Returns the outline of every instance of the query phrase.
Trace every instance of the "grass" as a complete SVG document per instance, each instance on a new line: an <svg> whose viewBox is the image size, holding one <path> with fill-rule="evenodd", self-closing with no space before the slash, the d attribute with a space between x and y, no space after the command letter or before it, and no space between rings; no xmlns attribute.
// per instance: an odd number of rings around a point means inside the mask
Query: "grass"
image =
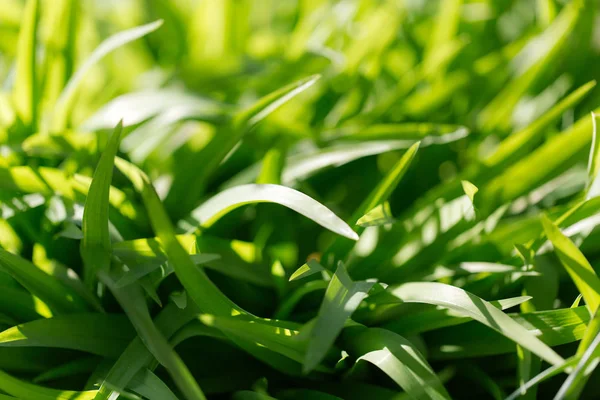
<svg viewBox="0 0 600 400"><path fill-rule="evenodd" d="M65 0L3 0L0 11L0 399L238 399L593 399L599 391L600 331L599 166L596 118L599 112L597 6L593 0L455 0L433 1L354 0L87 1Z"/></svg>

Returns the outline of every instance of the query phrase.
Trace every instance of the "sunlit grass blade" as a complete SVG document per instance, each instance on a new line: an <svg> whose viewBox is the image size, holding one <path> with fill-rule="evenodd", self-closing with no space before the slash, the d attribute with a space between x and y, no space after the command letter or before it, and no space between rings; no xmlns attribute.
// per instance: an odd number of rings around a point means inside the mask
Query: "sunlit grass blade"
<svg viewBox="0 0 600 400"><path fill-rule="evenodd" d="M543 371L527 382L523 385L522 385L515 391L508 396L505 400L515 400L521 396L523 392L527 391L548 379L561 373L567 371L576 365L578 360L575 358L570 358L560 365L556 366L552 366Z"/></svg>
<svg viewBox="0 0 600 400"><path fill-rule="evenodd" d="M319 76L311 76L283 87L260 99L250 107L234 115L231 122L225 131L213 138L198 154L198 159L202 160L203 167L200 171L196 171L183 177L176 177L165 201L167 209L178 217L185 216L197 203L209 180L225 157L231 152L244 136L248 130L280 106L308 88L317 80Z"/></svg>
<svg viewBox="0 0 600 400"><path fill-rule="evenodd" d="M303 328L308 330L308 345L303 362L303 371L307 373L313 369L321 362L343 328L347 320L358 307L362 301L367 295L374 283L365 281L353 282L341 262L329 283L329 284L315 320Z"/></svg>
<svg viewBox="0 0 600 400"><path fill-rule="evenodd" d="M421 144L418 142L411 146L395 164L385 176L354 211L353 215L349 220L350 223L356 224L365 214L384 202L386 202L400 181L407 172ZM332 245L327 249L322 257L323 264L326 268L331 269L335 266L336 261L343 260L355 244L341 238L336 238ZM365 230L361 225L355 227L354 231L359 235Z"/></svg>
<svg viewBox="0 0 600 400"><path fill-rule="evenodd" d="M119 314L73 314L28 322L8 329L0 333L0 346L49 347L65 348L79 350L106 357L115 357L119 355L133 338L135 333L127 319Z"/></svg>
<svg viewBox="0 0 600 400"><path fill-rule="evenodd" d="M462 313L449 309L432 309L403 316L397 320L386 323L381 327L402 335L412 335L429 331L445 327L453 326L471 321L470 317L464 317ZM492 305L500 310L505 310L523 303L532 299L528 295L518 297L488 302Z"/></svg>
<svg viewBox="0 0 600 400"><path fill-rule="evenodd" d="M98 271L109 269L112 251L109 229L109 198L115 157L118 150L123 127L121 122L116 127L104 151L101 156L95 171L85 204L82 222L83 237L80 250L84 263L84 281L89 287L93 287Z"/></svg>
<svg viewBox="0 0 600 400"><path fill-rule="evenodd" d="M19 35L16 79L14 91L14 100L16 112L23 123L30 133L35 132L37 128L39 105L39 79L37 69L37 38L40 9L40 0L28 0L25 7Z"/></svg>
<svg viewBox="0 0 600 400"><path fill-rule="evenodd" d="M504 313L482 299L457 287L440 283L426 282L415 282L389 287L386 292L397 298L402 302L408 302L423 303L446 307L463 314L493 329L554 365L560 364L564 361L562 357L516 322Z"/></svg>
<svg viewBox="0 0 600 400"><path fill-rule="evenodd" d="M562 233L558 227L552 223L550 219L544 215L542 218L542 223L547 236L554 246L554 249L562 264L581 293L591 314L595 314L600 304L600 280L594 270L585 257L573 243L566 237Z"/></svg>
<svg viewBox="0 0 600 400"><path fill-rule="evenodd" d="M371 363L388 375L395 382L413 399L450 399L449 395L438 377L421 353L411 342L396 334L383 329L375 328L352 327L346 329L343 335L343 342L350 352L358 358L356 362L365 361Z"/></svg>
<svg viewBox="0 0 600 400"><path fill-rule="evenodd" d="M27 399L52 400L93 400L97 392L96 390L84 391L79 392L75 391L60 390L47 388L23 381L12 376L1 370L0 371L0 390L18 398Z"/></svg>
<svg viewBox="0 0 600 400"><path fill-rule="evenodd" d="M37 297L24 290L17 288L0 285L0 311L8 313L20 321L25 322L42 318L48 318L53 315L52 311L47 304Z"/></svg>
<svg viewBox="0 0 600 400"><path fill-rule="evenodd" d="M36 376L33 380L34 383L40 383L73 376L79 374L92 372L94 368L98 365L100 359L94 356L77 359L69 362L48 370Z"/></svg>
<svg viewBox="0 0 600 400"><path fill-rule="evenodd" d="M57 279L47 274L28 261L16 255L9 253L4 250L0 249L0 267L9 273L33 295L39 298L52 309L56 313L82 312L89 310L86 302L80 298L78 294L64 285Z"/></svg>
<svg viewBox="0 0 600 400"><path fill-rule="evenodd" d="M68 82L57 101L52 119L52 125L53 130L60 130L66 128L70 114L76 98L77 90L90 69L108 54L120 47L130 42L138 39L158 29L162 24L162 20L154 22L118 33L103 41L77 70Z"/></svg>
<svg viewBox="0 0 600 400"><path fill-rule="evenodd" d="M143 343L142 339L138 336L131 342L111 368L101 383L95 400L107 400L113 396L116 391L123 391L136 374L153 361L154 357L147 347ZM192 320L198 311L193 307L188 307L183 311L170 302L157 316L154 320L155 325L166 338L170 338L176 332Z"/></svg>
<svg viewBox="0 0 600 400"><path fill-rule="evenodd" d="M226 190L209 199L191 213L191 220L185 222L185 228L189 232L202 227L207 228L224 215L234 209L248 204L268 202L282 205L295 211L314 221L320 225L338 234L353 240L358 240L356 233L343 221L327 208L308 196L298 191L284 186L268 184L261 185L253 184L235 187Z"/></svg>

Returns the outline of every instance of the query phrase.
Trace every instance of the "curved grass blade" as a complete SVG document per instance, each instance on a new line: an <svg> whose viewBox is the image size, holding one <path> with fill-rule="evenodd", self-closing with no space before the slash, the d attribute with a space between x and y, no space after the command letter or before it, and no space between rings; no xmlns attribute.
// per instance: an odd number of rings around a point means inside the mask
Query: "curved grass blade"
<svg viewBox="0 0 600 400"><path fill-rule="evenodd" d="M83 238L81 242L80 251L84 264L84 281L89 287L93 287L98 272L109 268L112 253L109 229L109 196L115 157L119 148L120 138L123 128L121 121L115 129L97 165L85 204L82 223Z"/></svg>
<svg viewBox="0 0 600 400"><path fill-rule="evenodd" d="M171 390L161 379L148 369L141 369L133 378L127 387L130 390L143 396L149 400L178 400L178 398Z"/></svg>
<svg viewBox="0 0 600 400"><path fill-rule="evenodd" d="M115 34L101 43L88 58L78 69L68 82L56 103L54 113L52 126L54 130L62 130L66 127L68 119L76 97L75 96L79 86L91 68L109 53L126 44L142 37L158 29L162 24L162 19L142 26L137 27Z"/></svg>
<svg viewBox="0 0 600 400"><path fill-rule="evenodd" d="M95 314L77 314L67 315L33 321L12 327L0 333L0 346L51 347L79 350L106 357L115 357L119 356L136 334L125 316L118 314Z"/></svg>
<svg viewBox="0 0 600 400"><path fill-rule="evenodd" d="M314 84L320 77L320 75L313 75L283 87L265 96L249 107L236 114L234 118L234 124L238 126L247 129L258 123L278 108Z"/></svg>
<svg viewBox="0 0 600 400"><path fill-rule="evenodd" d="M589 160L588 163L588 180L586 188L586 200L597 196L600 192L600 181L598 176L598 172L600 169L600 143L598 143L597 121L598 115L592 111L591 115L592 119L592 137Z"/></svg>
<svg viewBox="0 0 600 400"><path fill-rule="evenodd" d="M561 364L564 360L548 346L515 321L486 301L460 288L440 283L430 282L414 282L388 288L386 292L403 302L412 303L425 303L449 308L473 319L495 330L553 365Z"/></svg>
<svg viewBox="0 0 600 400"><path fill-rule="evenodd" d="M0 249L0 267L6 271L12 276L33 295L37 297L50 307L55 313L62 313L83 312L88 310L87 304L77 293L61 283L58 279L44 272L28 261L18 256ZM44 312L43 305L40 311Z"/></svg>
<svg viewBox="0 0 600 400"><path fill-rule="evenodd" d="M290 276L289 280L290 282L296 280L304 278L320 272L326 270L319 262L314 259L311 259L306 263L299 268Z"/></svg>
<svg viewBox="0 0 600 400"><path fill-rule="evenodd" d="M582 295L591 314L595 314L600 304L600 280L594 270L580 250L573 244L547 216L542 215L542 223L547 236L554 246L555 252L566 270Z"/></svg>
<svg viewBox="0 0 600 400"><path fill-rule="evenodd" d="M578 399L587 381L600 362L600 333L598 333L598 323L600 320L600 314L596 313L593 320L591 321L581 342L576 356L579 357L579 361L572 372L569 375L555 396L554 400L571 399Z"/></svg>
<svg viewBox="0 0 600 400"><path fill-rule="evenodd" d="M316 318L309 326L304 326L308 330L308 345L303 361L303 372L308 373L322 361L340 333L348 319L367 295L374 283L365 281L353 282L342 263L340 263L327 288Z"/></svg>
<svg viewBox="0 0 600 400"><path fill-rule="evenodd" d="M415 346L409 341L399 335L384 329L374 328L352 327L345 330L342 337L345 348L358 357L356 362L365 361L374 365L385 373L391 378L413 399L451 399L439 378Z"/></svg>
<svg viewBox="0 0 600 400"><path fill-rule="evenodd" d="M66 391L47 388L26 382L16 378L0 370L0 390L18 398L42 400L92 400L97 392L96 390L76 392L78 391Z"/></svg>
<svg viewBox="0 0 600 400"><path fill-rule="evenodd" d="M284 186L267 184L262 185L256 184L249 184L228 189L212 197L191 213L191 221L186 221L185 228L189 233L200 227L209 227L221 217L232 210L247 204L267 202L279 204L291 209L314 221L320 225L338 234L353 240L357 240L358 236L348 225L327 208L303 193Z"/></svg>
<svg viewBox="0 0 600 400"><path fill-rule="evenodd" d="M461 325L429 332L426 336L429 350L429 356L433 359L454 359L464 357L479 357L500 354L515 353L514 341L484 325L474 322L470 322ZM581 340L584 336L590 319L588 310L584 307L572 308L516 314L508 314L511 319L540 340L550 346L556 346Z"/></svg>
<svg viewBox="0 0 600 400"><path fill-rule="evenodd" d="M16 80L14 90L14 100L16 112L23 123L31 133L35 132L37 128L38 118L39 96L39 78L37 72L37 34L40 11L40 0L28 0L23 13L23 18L20 27L16 65Z"/></svg>
<svg viewBox="0 0 600 400"><path fill-rule="evenodd" d="M524 393L528 391L532 388L545 381L563 372L567 371L576 365L578 360L575 358L571 358L566 360L563 364L556 366L552 366L545 370L540 373L520 387L508 396L505 400L515 400L520 397Z"/></svg>
<svg viewBox="0 0 600 400"><path fill-rule="evenodd" d="M328 140L343 141L359 141L362 143L375 140L422 140L429 143L443 143L450 138L457 136L464 137L464 133L468 131L466 127L458 125L423 123L401 123L399 124L380 124L365 126L361 126L343 127L338 130L323 133Z"/></svg>

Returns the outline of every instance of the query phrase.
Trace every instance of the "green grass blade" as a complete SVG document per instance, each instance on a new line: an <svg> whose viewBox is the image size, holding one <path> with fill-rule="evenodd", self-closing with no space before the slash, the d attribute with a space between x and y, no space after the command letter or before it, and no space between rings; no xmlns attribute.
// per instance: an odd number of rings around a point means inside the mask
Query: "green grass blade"
<svg viewBox="0 0 600 400"><path fill-rule="evenodd" d="M316 319L304 328L308 330L308 346L303 362L303 370L306 374L316 367L324 358L347 321L366 296L374 283L365 281L353 282L342 263L340 263L326 290L325 295L318 312Z"/></svg>
<svg viewBox="0 0 600 400"><path fill-rule="evenodd" d="M155 325L150 316L140 287L134 284L126 288L117 288L112 277L108 275L105 271L99 271L100 280L108 287L115 296L123 308L144 343L156 358L167 370L180 390L182 391L188 400L205 399L204 394L187 368L181 359L173 349L160 331Z"/></svg>
<svg viewBox="0 0 600 400"><path fill-rule="evenodd" d="M399 319L383 324L382 327L391 331L405 336L417 334L445 327L457 325L471 321L471 318L462 316L462 314L451 309L432 309L403 316ZM531 299L528 295L518 297L488 302L492 305L500 310L505 310L523 303Z"/></svg>
<svg viewBox="0 0 600 400"><path fill-rule="evenodd" d="M247 129L258 123L278 108L313 85L320 77L320 75L313 75L283 87L263 97L249 107L241 111L234 116L234 125Z"/></svg>
<svg viewBox="0 0 600 400"><path fill-rule="evenodd" d="M592 267L580 250L572 243L548 217L544 215L542 218L542 223L547 236L554 246L555 251L562 264L581 293L591 314L595 314L600 304L600 280Z"/></svg>
<svg viewBox="0 0 600 400"><path fill-rule="evenodd" d="M0 371L0 390L5 392L18 398L26 399L47 400L92 400L97 392L96 390L86 391L67 391L47 388L23 381L12 376L1 370Z"/></svg>
<svg viewBox="0 0 600 400"><path fill-rule="evenodd" d="M545 370L540 373L520 387L515 391L508 396L505 400L515 400L520 397L523 393L527 391L550 378L568 370L576 365L578 360L573 358L566 360L563 364L556 366L552 366Z"/></svg>
<svg viewBox="0 0 600 400"><path fill-rule="evenodd" d="M147 35L159 28L162 24L162 19L148 24L117 33L101 43L81 66L77 70L69 80L63 91L57 101L55 106L52 124L53 130L61 130L66 128L71 110L74 104L79 86L91 68L109 53L128 43Z"/></svg>
<svg viewBox="0 0 600 400"><path fill-rule="evenodd" d="M333 232L353 240L358 240L356 233L343 221L327 208L303 193L284 186L268 184L261 185L253 184L244 185L225 190L209 199L191 213L191 220L186 222L185 229L191 232L199 227L209 227L221 217L232 210L247 204L268 202L282 205L301 214Z"/></svg>
<svg viewBox="0 0 600 400"><path fill-rule="evenodd" d="M92 372L98 364L100 360L98 357L86 357L71 361L48 370L36 376L33 380L34 383L40 383L53 380L70 377L74 375L85 373Z"/></svg>
<svg viewBox="0 0 600 400"><path fill-rule="evenodd" d="M308 88L317 80L319 76L311 76L277 90L262 98L248 108L234 115L232 120L225 132L215 136L198 154L197 159L202 160L203 168L199 171L175 179L165 202L170 213L178 217L185 216L197 203L209 180L221 163L240 141L248 130L280 106Z"/></svg>
<svg viewBox="0 0 600 400"><path fill-rule="evenodd" d="M117 357L134 337L135 333L127 319L119 314L73 314L28 322L8 329L0 333L0 346L49 347L65 348L79 350L106 357Z"/></svg>
<svg viewBox="0 0 600 400"><path fill-rule="evenodd" d="M464 137L464 133L468 131L466 127L458 125L426 123L400 123L396 124L377 124L366 126L354 126L342 127L336 130L325 132L324 135L327 140L344 141L356 141L365 142L377 140L420 140L426 143L443 143L450 141L456 137Z"/></svg>
<svg viewBox="0 0 600 400"><path fill-rule="evenodd" d="M94 400L108 400L114 392L114 390L123 391L129 383L141 369L149 365L154 359L153 355L144 344L139 335L130 343L112 367L102 382L97 395ZM155 325L166 338L170 338L172 336L196 316L197 310L189 305L185 310L181 310L170 302L157 316L154 321Z"/></svg>
<svg viewBox="0 0 600 400"><path fill-rule="evenodd" d="M120 122L115 129L97 165L92 182L90 186L84 209L82 224L83 237L81 244L80 252L84 262L84 281L89 287L93 287L98 272L109 269L112 252L109 228L109 205L110 187L113 173L114 161L119 145L123 126Z"/></svg>
<svg viewBox="0 0 600 400"><path fill-rule="evenodd" d="M143 369L136 374L130 383L127 388L143 396L149 400L178 400L178 398L161 379L148 369Z"/></svg>
<svg viewBox="0 0 600 400"><path fill-rule="evenodd" d="M0 311L8 313L19 320L25 322L41 318L48 318L53 315L52 311L47 304L37 297L24 290L17 288L0 285Z"/></svg>
<svg viewBox="0 0 600 400"><path fill-rule="evenodd" d="M597 196L600 192L600 182L598 178L598 172L600 169L600 151L599 149L600 145L598 142L597 121L598 115L592 112L592 139L589 159L588 164L588 180L586 190L586 200Z"/></svg>
<svg viewBox="0 0 600 400"><path fill-rule="evenodd" d="M363 218L365 214L387 200L397 186L408 170L420 146L420 141L411 146L395 164L387 174L368 195L354 212L348 222L355 224ZM337 261L342 260L351 250L355 244L341 238L336 238L332 245L325 251L322 258L324 266L331 270L335 265ZM355 229L356 234L360 235L364 230L363 226L358 225Z"/></svg>
<svg viewBox="0 0 600 400"><path fill-rule="evenodd" d="M37 37L40 9L40 0L28 0L24 10L24 14L20 29L18 47L17 68L17 76L14 89L14 99L16 112L23 123L30 133L36 132L38 120L39 96L39 78L37 72Z"/></svg>
<svg viewBox="0 0 600 400"><path fill-rule="evenodd" d="M426 282L414 282L388 288L387 292L403 302L425 303L450 308L471 318L495 330L553 365L561 364L564 360L557 353L505 314L486 301L457 287L440 283Z"/></svg>
<svg viewBox="0 0 600 400"><path fill-rule="evenodd" d="M563 8L561 12L549 27L537 37L531 40L512 62L517 75L478 115L478 124L484 130L489 132L495 128L506 126L518 101L557 57L561 52L583 13L583 7L582 2L576 1Z"/></svg>
<svg viewBox="0 0 600 400"><path fill-rule="evenodd" d="M80 298L78 294L64 285L56 278L44 272L33 264L23 258L0 249L0 267L6 271L22 285L33 295L39 298L51 308L54 312L59 313L82 312L88 310L88 306L84 300Z"/></svg>
<svg viewBox="0 0 600 400"><path fill-rule="evenodd" d="M346 329L343 335L343 342L352 354L358 357L356 362L365 361L374 365L385 373L391 378L413 399L451 399L440 380L426 360L416 347L409 341L399 335L383 329L375 328L365 329L361 327L355 327Z"/></svg>
<svg viewBox="0 0 600 400"><path fill-rule="evenodd" d="M500 354L515 353L515 344L513 340L482 324L475 322L470 322L465 324L433 331L426 335L431 359L454 359L464 357L479 357ZM551 346L556 346L577 341L583 338L590 320L589 312L584 306L573 309L570 308L529 313L509 314L510 318L516 323L543 342Z"/></svg>

